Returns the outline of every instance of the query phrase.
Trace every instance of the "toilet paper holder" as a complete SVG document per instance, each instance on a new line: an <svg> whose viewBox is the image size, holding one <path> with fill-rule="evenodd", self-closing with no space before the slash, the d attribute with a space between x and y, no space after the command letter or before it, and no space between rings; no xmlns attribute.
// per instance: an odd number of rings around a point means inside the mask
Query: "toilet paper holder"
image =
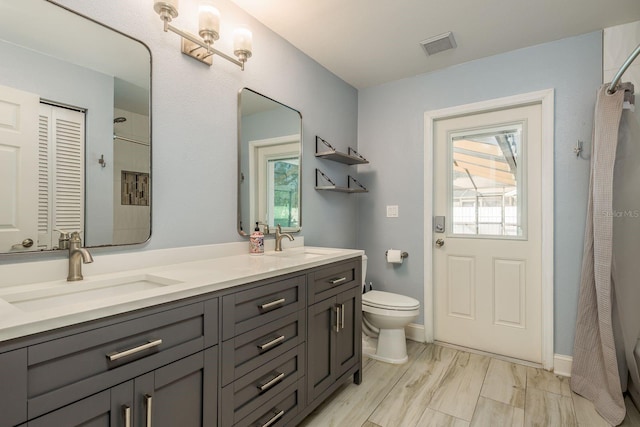
<svg viewBox="0 0 640 427"><path fill-rule="evenodd" d="M401 251L401 258L403 259L408 258L409 255L408 252L403 251L402 253ZM388 251L385 251L385 257L389 256L388 255Z"/></svg>

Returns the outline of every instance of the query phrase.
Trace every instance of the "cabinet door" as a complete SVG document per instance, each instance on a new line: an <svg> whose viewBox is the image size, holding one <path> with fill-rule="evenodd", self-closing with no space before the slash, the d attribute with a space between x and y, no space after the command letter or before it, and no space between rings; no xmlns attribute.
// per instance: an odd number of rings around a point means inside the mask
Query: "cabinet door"
<svg viewBox="0 0 640 427"><path fill-rule="evenodd" d="M135 411L135 426L172 427L204 427L215 426L217 421L217 346L201 352L175 362L135 379L134 389Z"/></svg>
<svg viewBox="0 0 640 427"><path fill-rule="evenodd" d="M307 368L308 382L308 401L312 401L323 391L336 380L334 361L336 360L336 338L338 323L336 305L336 298L332 297L312 305L308 309L308 332L307 336L308 350L308 364Z"/></svg>
<svg viewBox="0 0 640 427"><path fill-rule="evenodd" d="M336 335L336 378L338 378L355 365L359 361L361 353L361 313L360 304L361 296L360 287L351 290L343 292L337 295L337 307L339 307L339 331Z"/></svg>
<svg viewBox="0 0 640 427"><path fill-rule="evenodd" d="M81 400L72 404L28 422L27 427L49 427L54 426L77 427L115 427L121 425L119 419L121 412L112 412L110 390L106 390L102 392Z"/></svg>

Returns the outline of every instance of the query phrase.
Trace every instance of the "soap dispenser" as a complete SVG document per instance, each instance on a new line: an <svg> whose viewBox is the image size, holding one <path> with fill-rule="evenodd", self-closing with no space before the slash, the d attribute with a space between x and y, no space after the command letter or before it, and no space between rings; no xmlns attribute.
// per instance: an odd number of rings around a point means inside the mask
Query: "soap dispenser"
<svg viewBox="0 0 640 427"><path fill-rule="evenodd" d="M253 233L250 236L250 255L264 255L264 235L261 231L259 227L259 223L256 221L256 226Z"/></svg>

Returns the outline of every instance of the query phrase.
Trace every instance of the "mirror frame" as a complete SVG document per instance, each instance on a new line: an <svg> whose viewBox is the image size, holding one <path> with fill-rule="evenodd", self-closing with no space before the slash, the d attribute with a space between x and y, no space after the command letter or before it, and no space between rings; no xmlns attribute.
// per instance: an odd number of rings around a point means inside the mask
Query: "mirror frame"
<svg viewBox="0 0 640 427"><path fill-rule="evenodd" d="M286 233L300 233L302 229L302 197L303 169L302 165L303 161L303 117L300 111L293 108L274 99L256 91L248 87L243 87L238 92L237 127L237 151L238 155L237 174L237 218L236 225L238 234L243 237L249 237L251 233L241 229L242 216L241 187L243 180L247 178L244 175L241 168L242 164L242 92L246 90L278 104L298 114L300 121L300 129L299 133L300 137L299 172L298 196L299 220L297 230L287 230ZM275 225L274 230L264 235L275 235Z"/></svg>
<svg viewBox="0 0 640 427"><path fill-rule="evenodd" d="M153 116L152 112L153 108L153 57L152 52L148 45L142 41L134 37L75 10L54 0L41 0L45 3L48 3L63 10L87 21L126 38L133 42L137 43L146 50L149 56L149 72L148 77L149 83L148 104L149 126L148 130L149 136L149 187L148 191L149 195L149 230L147 238L143 241L131 243L113 243L107 244L87 245L83 236L82 247L91 248L129 247L146 244L151 238L153 231L153 128L152 124ZM46 254L56 254L66 251L66 249L54 248L30 251L0 252L0 258L7 256L11 257L23 255ZM85 170L83 179L85 201L87 192L86 181L87 176L86 172L89 161L85 153ZM87 205L85 203L84 210L86 229L86 223ZM85 137L85 148L88 140ZM80 230L84 233L85 230ZM115 129L113 133L115 136Z"/></svg>

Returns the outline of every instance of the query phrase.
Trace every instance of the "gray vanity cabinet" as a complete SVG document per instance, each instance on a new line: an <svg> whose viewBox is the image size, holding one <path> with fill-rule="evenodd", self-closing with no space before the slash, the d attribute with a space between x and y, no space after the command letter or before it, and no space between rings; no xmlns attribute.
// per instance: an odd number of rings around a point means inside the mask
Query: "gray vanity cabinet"
<svg viewBox="0 0 640 427"><path fill-rule="evenodd" d="M295 426L352 375L356 383L360 382L362 366L361 353L361 261L358 257L210 293L0 343L0 427L136 427Z"/></svg>
<svg viewBox="0 0 640 427"><path fill-rule="evenodd" d="M361 373L361 300L360 269L357 262L352 261L314 271L309 275L311 284L310 299L316 302L308 307L308 381L307 385L308 401L312 402L348 374L353 372L355 381L359 384Z"/></svg>

